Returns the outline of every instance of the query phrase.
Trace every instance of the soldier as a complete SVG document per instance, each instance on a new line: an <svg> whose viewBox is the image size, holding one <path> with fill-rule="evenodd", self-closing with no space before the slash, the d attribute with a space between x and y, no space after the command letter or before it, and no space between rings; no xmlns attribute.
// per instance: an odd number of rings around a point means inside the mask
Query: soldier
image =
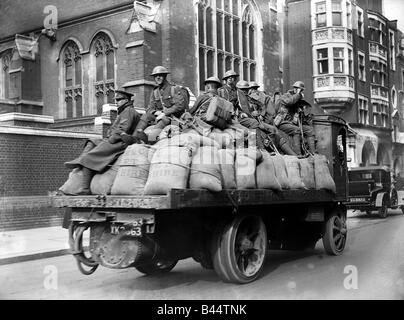
<svg viewBox="0 0 404 320"><path fill-rule="evenodd" d="M287 93L283 95L276 101L278 112L274 123L278 128L290 136L292 136L294 151L299 155L301 155L301 141L302 137L299 121L299 110L302 106L303 92L305 87L303 81L296 81L293 86L293 90L288 91ZM315 153L315 140L313 128L308 124L301 128L305 136L311 153Z"/></svg>
<svg viewBox="0 0 404 320"><path fill-rule="evenodd" d="M156 125L152 140L162 131L162 129L171 123L171 117L174 116L180 118L182 114L188 110L189 98L189 94L187 90L181 86L175 85L168 82L167 77L169 73L165 67L158 66L153 69L151 76L153 75L156 85L150 97L150 101L145 114L141 118L135 130L134 136L141 139L145 139L144 129L151 125L155 124Z"/></svg>
<svg viewBox="0 0 404 320"><path fill-rule="evenodd" d="M235 111L239 109L239 105L238 101L236 84L237 78L240 76L235 72L231 70L230 70L225 72L225 74L222 79L225 83L222 87L218 89L218 95L222 98L223 98L232 103L233 103L234 109Z"/></svg>
<svg viewBox="0 0 404 320"><path fill-rule="evenodd" d="M132 144L134 140L132 136L134 129L138 123L141 115L134 109L132 100L133 94L127 92L122 90L115 90L115 98L118 109L118 116L110 128L107 134L107 139L87 141L85 148L80 156L74 160L64 164L70 169L78 167L82 167L83 179L83 186L77 191L77 195L82 195L91 194L90 189L91 180L95 172L102 172L122 154L128 145Z"/></svg>
<svg viewBox="0 0 404 320"><path fill-rule="evenodd" d="M205 92L199 95L193 106L189 111L193 116L197 116L201 118L201 120L206 121L206 120L205 116L208 109L211 98L215 96L218 96L218 89L223 86L222 85L220 81L217 77L211 77L207 79L206 79L204 83L205 85Z"/></svg>
<svg viewBox="0 0 404 320"><path fill-rule="evenodd" d="M277 129L271 121L273 116L267 116L267 107L258 99L259 97L255 95L251 96L251 88L247 81L239 81L237 84L240 106L242 111L239 116L239 120L240 124L250 129L257 129L257 143L259 147L264 148L269 146L268 142L272 142L276 148L281 150L284 153L288 155L297 155L290 147L286 140L282 137ZM261 97L265 103L269 103L270 97L265 95L267 97Z"/></svg>

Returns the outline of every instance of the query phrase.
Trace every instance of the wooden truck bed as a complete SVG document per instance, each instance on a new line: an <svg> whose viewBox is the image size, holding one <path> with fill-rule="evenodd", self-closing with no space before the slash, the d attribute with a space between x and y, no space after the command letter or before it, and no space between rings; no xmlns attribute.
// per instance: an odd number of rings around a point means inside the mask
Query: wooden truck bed
<svg viewBox="0 0 404 320"><path fill-rule="evenodd" d="M88 196L55 196L52 200L52 206L61 208L65 207L76 208L121 208L163 210L179 209L186 208L248 206L276 204L293 204L331 202L336 201L334 193L324 190L285 190L280 192L264 189L238 190L227 190L217 193L213 193L206 190L180 189L172 189L168 195L154 196L147 196L143 195L135 196L117 196L113 195L103 196L94 195Z"/></svg>

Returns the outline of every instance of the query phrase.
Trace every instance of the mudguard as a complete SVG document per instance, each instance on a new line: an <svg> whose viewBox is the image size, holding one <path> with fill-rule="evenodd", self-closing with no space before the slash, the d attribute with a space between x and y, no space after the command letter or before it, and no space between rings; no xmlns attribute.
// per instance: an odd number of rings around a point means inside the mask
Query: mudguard
<svg viewBox="0 0 404 320"><path fill-rule="evenodd" d="M397 205L399 206L404 205L404 191L397 191L398 201Z"/></svg>
<svg viewBox="0 0 404 320"><path fill-rule="evenodd" d="M382 207L383 199L386 193L387 192L381 192L383 193L378 193L376 197L375 207Z"/></svg>

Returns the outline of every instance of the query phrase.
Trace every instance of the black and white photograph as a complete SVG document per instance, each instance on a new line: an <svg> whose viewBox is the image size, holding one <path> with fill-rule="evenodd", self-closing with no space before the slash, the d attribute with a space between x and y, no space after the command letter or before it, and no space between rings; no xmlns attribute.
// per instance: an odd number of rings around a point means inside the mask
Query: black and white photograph
<svg viewBox="0 0 404 320"><path fill-rule="evenodd" d="M79 0L0 0L0 300L44 300L48 301L131 300L138 307L150 302L147 318L252 318L250 302L290 300L404 300L404 0Z"/></svg>

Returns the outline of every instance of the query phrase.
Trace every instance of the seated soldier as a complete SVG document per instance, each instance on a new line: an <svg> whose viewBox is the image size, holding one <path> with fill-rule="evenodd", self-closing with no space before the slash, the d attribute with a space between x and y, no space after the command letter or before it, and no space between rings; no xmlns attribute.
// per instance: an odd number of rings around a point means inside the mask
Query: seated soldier
<svg viewBox="0 0 404 320"><path fill-rule="evenodd" d="M156 84L156 86L151 94L149 104L145 113L141 118L135 130L134 137L145 140L144 130L151 125L155 125L155 129L151 137L149 135L149 140L155 140L159 134L165 127L171 123L171 117L175 117L180 118L182 114L188 110L189 98L189 94L187 90L180 86L172 84L167 80L167 76L169 73L165 67L158 66L153 69L151 76L153 76Z"/></svg>
<svg viewBox="0 0 404 320"><path fill-rule="evenodd" d="M250 85L245 81L240 81L236 84L239 91L239 101L242 112L239 115L239 120L240 124L250 129L257 129L257 143L258 147L263 148L269 147L273 142L272 148L274 147L279 150L288 155L297 155L290 147L287 142L279 133L275 126L270 123L272 117L267 115L267 109L260 101L253 98L249 95ZM270 99L266 98L263 100L269 102ZM267 122L263 120L267 118Z"/></svg>
<svg viewBox="0 0 404 320"><path fill-rule="evenodd" d="M310 153L314 154L315 150L315 143L314 130L310 125L300 128L299 119L299 108L301 108L302 104L301 102L303 98L304 84L302 81L297 81L293 86L293 90L288 91L287 93L283 95L276 101L278 113L275 119L274 124L281 130L292 137L294 151L299 155L301 155L302 130L306 138Z"/></svg>
<svg viewBox="0 0 404 320"><path fill-rule="evenodd" d="M84 195L91 194L90 189L91 179L96 172L102 172L120 156L128 146L134 142L132 136L134 129L138 123L141 115L134 109L132 100L133 94L120 90L115 90L115 98L118 109L118 116L110 128L107 134L107 139L87 141L85 148L80 156L74 160L65 163L65 166L71 169L78 167L82 168L83 178L83 186L77 191L76 195Z"/></svg>

